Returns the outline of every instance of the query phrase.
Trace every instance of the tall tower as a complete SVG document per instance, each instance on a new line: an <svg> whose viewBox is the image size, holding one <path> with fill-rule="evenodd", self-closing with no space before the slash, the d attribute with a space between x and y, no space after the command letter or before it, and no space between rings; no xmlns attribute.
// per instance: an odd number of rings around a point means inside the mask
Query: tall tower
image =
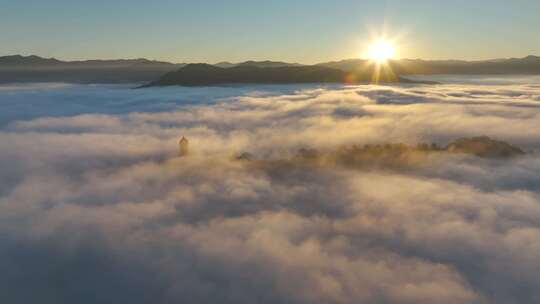
<svg viewBox="0 0 540 304"><path fill-rule="evenodd" d="M179 155L180 157L184 157L188 155L189 151L189 141L183 136L179 142Z"/></svg>

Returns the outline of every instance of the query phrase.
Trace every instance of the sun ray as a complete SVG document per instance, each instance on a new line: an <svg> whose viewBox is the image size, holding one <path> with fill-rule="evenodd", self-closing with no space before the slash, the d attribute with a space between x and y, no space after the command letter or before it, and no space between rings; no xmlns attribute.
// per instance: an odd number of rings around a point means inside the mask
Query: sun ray
<svg viewBox="0 0 540 304"><path fill-rule="evenodd" d="M390 82L395 81L397 77L392 69L391 62L390 62L395 56L397 52L397 47L394 41L386 38L383 36L372 40L372 42L368 45L366 53L368 59L368 63L371 68L371 82L377 84L381 82Z"/></svg>

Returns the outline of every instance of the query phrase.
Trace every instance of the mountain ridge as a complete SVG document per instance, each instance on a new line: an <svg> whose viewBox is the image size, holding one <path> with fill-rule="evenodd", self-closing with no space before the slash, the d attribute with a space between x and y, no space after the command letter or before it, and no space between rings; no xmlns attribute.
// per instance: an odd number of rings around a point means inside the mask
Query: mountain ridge
<svg viewBox="0 0 540 304"><path fill-rule="evenodd" d="M173 63L142 58L132 59L104 59L65 61L54 58L46 58L35 55L10 55L0 57L0 83L35 82L103 83L145 83L154 82L168 73L177 71L189 64L181 63ZM400 59L390 60L382 66L382 74L393 75L398 79L402 76L415 75L431 75L446 74L469 75L475 74L482 75L540 75L540 56L529 55L521 58L503 58L488 60L467 61L463 60L442 60ZM326 72L333 74L337 70L353 75L355 81L369 81L376 72L377 66L367 59L344 59L344 60L325 62L313 65L266 60L260 61L251 60L237 63L225 62L207 65L227 69L242 67L275 68L308 67L321 67L333 69ZM326 79L322 74L317 78ZM387 76L387 80L395 81ZM282 75L286 80L288 75Z"/></svg>
<svg viewBox="0 0 540 304"><path fill-rule="evenodd" d="M302 66L302 64L296 63L291 63L280 61L264 60L260 61L252 60L247 60L249 61L245 61L236 63L232 63L227 61L221 62L212 65L224 68L229 68L239 66L245 66L268 67L272 67L295 66Z"/></svg>
<svg viewBox="0 0 540 304"><path fill-rule="evenodd" d="M147 58L124 59L99 59L77 60L68 61L66 60L61 60L54 58L48 58L32 55L25 56L23 55L18 54L14 55L0 56L0 68L5 67L15 67L19 65L37 64L48 65L54 64L61 65L74 65L89 64L87 65L100 64L125 65L150 63L155 64L180 65L182 64L146 59Z"/></svg>
<svg viewBox="0 0 540 304"><path fill-rule="evenodd" d="M150 60L142 58L135 59L87 60L65 61L59 60L55 58L45 58L34 55L24 56L20 55L0 56L0 83L50 82L87 83L143 83L154 80L166 73L178 69L186 64L177 64L161 61Z"/></svg>
<svg viewBox="0 0 540 304"><path fill-rule="evenodd" d="M388 61L383 67L399 75L430 75L445 74L468 75L487 75L491 74L498 75L540 75L540 56L529 55L521 58L512 58L485 60L470 61L462 60L434 60L412 59L393 59ZM317 64L323 66L337 68L349 72L361 71L368 72L373 72L373 65L369 65L369 60L363 59L345 59L338 61L333 61Z"/></svg>

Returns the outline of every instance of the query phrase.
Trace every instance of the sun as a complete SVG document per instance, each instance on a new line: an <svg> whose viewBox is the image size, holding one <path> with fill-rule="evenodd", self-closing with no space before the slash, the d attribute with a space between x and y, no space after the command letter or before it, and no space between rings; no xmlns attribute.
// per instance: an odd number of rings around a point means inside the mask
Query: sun
<svg viewBox="0 0 540 304"><path fill-rule="evenodd" d="M390 41L383 39L379 39L370 44L368 48L368 55L369 59L378 63L383 63L394 57L396 50L395 46Z"/></svg>

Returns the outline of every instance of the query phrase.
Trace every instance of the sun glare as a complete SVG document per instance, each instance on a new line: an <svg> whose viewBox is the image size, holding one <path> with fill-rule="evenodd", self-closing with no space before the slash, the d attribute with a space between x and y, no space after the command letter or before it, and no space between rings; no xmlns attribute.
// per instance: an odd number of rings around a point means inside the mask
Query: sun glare
<svg viewBox="0 0 540 304"><path fill-rule="evenodd" d="M392 59L395 54L395 47L392 43L388 41L383 39L379 39L371 44L368 49L368 53L369 59L379 63L384 62L390 59Z"/></svg>

